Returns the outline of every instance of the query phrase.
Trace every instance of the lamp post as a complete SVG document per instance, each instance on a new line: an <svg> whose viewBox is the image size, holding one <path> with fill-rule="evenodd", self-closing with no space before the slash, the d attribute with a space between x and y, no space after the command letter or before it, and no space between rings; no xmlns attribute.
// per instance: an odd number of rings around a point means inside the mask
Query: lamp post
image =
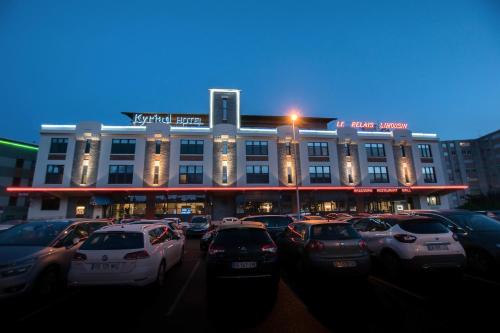
<svg viewBox="0 0 500 333"><path fill-rule="evenodd" d="M293 113L291 116L292 124L292 134L293 138L292 142L294 147L294 159L295 177L295 181L297 212L297 218L299 222L300 220L300 210L301 212L300 205L299 187L298 180L298 163L297 165L298 154L297 147L298 145L296 141L295 126L295 122L298 118L297 114Z"/></svg>

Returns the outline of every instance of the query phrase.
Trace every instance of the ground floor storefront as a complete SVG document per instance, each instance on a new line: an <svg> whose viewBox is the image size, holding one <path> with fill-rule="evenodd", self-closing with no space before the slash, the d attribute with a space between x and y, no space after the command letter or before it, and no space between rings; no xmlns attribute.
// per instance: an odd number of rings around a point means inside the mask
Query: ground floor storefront
<svg viewBox="0 0 500 333"><path fill-rule="evenodd" d="M194 215L211 215L213 220L229 216L242 216L260 214L289 214L298 212L295 189L286 188L282 190L261 190L255 189L214 191L206 190L183 191L135 189L131 191L115 190L111 189L98 191L50 191L29 193L31 202L28 218L71 218L75 217L96 218L146 218L179 217L183 220L187 220ZM299 202L302 213L325 214L333 212L362 213L394 213L409 209L449 208L446 196L449 192L443 189L407 190L398 188L379 190L372 188L360 190L344 189L330 190L326 189L314 190L303 188L299 190Z"/></svg>

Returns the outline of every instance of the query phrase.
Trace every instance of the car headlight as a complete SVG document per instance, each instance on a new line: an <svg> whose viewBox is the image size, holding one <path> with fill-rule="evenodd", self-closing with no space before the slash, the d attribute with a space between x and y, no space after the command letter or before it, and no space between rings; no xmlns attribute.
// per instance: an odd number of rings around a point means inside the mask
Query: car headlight
<svg viewBox="0 0 500 333"><path fill-rule="evenodd" d="M31 258L27 259L16 262L9 266L4 270L0 273L2 277L9 277L24 274L30 271L36 261L36 258Z"/></svg>

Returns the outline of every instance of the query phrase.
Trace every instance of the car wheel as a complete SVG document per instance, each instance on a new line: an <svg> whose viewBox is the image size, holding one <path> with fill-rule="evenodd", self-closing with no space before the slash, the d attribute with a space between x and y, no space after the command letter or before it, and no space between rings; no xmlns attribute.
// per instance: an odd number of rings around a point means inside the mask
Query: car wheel
<svg viewBox="0 0 500 333"><path fill-rule="evenodd" d="M58 270L54 267L50 267L43 271L37 280L36 291L37 294L42 297L48 297L54 295L60 287L59 281L60 282Z"/></svg>
<svg viewBox="0 0 500 333"><path fill-rule="evenodd" d="M472 268L477 271L483 274L489 273L492 272L493 265L493 261L491 257L485 252L481 250L472 250L468 255L469 263Z"/></svg>
<svg viewBox="0 0 500 333"><path fill-rule="evenodd" d="M165 285L166 271L166 267L165 262L162 262L159 267L157 275L156 286L160 288L164 286Z"/></svg>
<svg viewBox="0 0 500 333"><path fill-rule="evenodd" d="M401 272L401 265L400 258L394 253L390 251L385 251L387 252L384 252L381 259L384 267L390 274L395 275L399 275Z"/></svg>

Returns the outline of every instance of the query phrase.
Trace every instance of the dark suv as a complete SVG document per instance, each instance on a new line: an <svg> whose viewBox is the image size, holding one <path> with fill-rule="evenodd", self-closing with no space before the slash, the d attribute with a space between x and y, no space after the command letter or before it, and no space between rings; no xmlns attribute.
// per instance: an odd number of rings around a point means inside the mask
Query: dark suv
<svg viewBox="0 0 500 333"><path fill-rule="evenodd" d="M480 213L464 210L413 210L409 212L418 215L434 217L436 218L458 236L459 241L466 251L469 267L484 273L499 270L500 260L500 223L493 219Z"/></svg>
<svg viewBox="0 0 500 333"><path fill-rule="evenodd" d="M250 221L263 223L266 227L268 232L274 240L275 239L284 232L290 223L293 223L293 219L289 216L283 215L257 215L255 216L248 216L241 219L241 221L249 222Z"/></svg>
<svg viewBox="0 0 500 333"><path fill-rule="evenodd" d="M277 287L279 279L279 271L277 259L277 247L264 227L259 223L245 223L220 226L214 239L209 247L207 259L207 283L209 290L213 290L215 284L219 279L228 280L235 279L240 281L250 279L267 280L271 287Z"/></svg>

